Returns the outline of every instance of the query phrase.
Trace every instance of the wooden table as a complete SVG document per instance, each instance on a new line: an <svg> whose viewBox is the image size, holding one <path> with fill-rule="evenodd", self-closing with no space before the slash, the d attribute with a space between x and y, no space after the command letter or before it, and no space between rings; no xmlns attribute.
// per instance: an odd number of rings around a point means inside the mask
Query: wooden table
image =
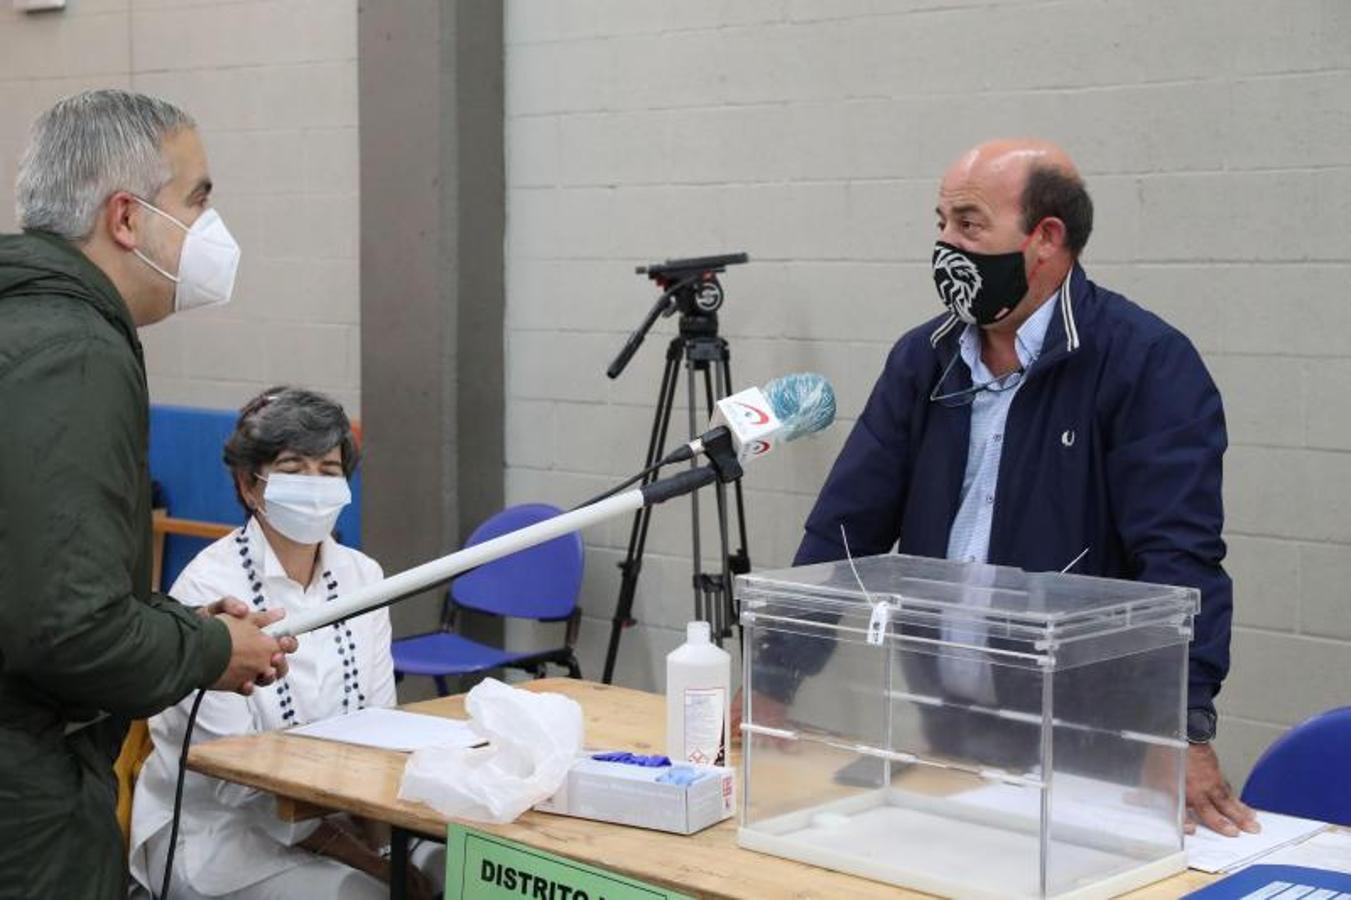
<svg viewBox="0 0 1351 900"><path fill-rule="evenodd" d="M688 837L530 811L508 825L467 823L478 829L644 881L708 898L887 898L923 896L888 885L738 848L735 818ZM187 766L195 771L277 794L281 817L298 820L338 810L391 824L405 839L396 851L392 872L403 873L397 857L406 853L407 832L445 840L447 819L424 805L397 800L406 754L270 732L194 745ZM587 745L658 753L664 729L664 702L661 695L557 677L522 684L526 689L561 693L577 700L584 711ZM1135 900L1170 900L1213 881L1214 876L1189 871L1128 895ZM463 695L408 705L407 710L464 719Z"/></svg>

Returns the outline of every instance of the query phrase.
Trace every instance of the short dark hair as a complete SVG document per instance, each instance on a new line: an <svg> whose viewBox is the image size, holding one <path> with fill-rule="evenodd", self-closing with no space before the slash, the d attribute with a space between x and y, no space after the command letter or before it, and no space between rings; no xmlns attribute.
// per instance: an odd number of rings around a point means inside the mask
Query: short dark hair
<svg viewBox="0 0 1351 900"><path fill-rule="evenodd" d="M321 457L336 447L340 449L344 477L350 478L359 460L359 452L349 419L340 404L317 392L285 386L276 386L256 396L242 407L234 432L225 443L223 454L224 462L234 475L242 475L247 479L256 477L264 466L274 461L287 450L309 457ZM252 513L239 488L239 478L234 478L237 498L246 511Z"/></svg>
<svg viewBox="0 0 1351 900"><path fill-rule="evenodd" d="M1066 246L1076 258L1085 246L1092 231L1093 215L1093 204L1084 184L1078 176L1056 167L1035 164L1029 172L1021 199L1023 232L1030 233L1043 218L1052 217L1062 220L1066 230Z"/></svg>

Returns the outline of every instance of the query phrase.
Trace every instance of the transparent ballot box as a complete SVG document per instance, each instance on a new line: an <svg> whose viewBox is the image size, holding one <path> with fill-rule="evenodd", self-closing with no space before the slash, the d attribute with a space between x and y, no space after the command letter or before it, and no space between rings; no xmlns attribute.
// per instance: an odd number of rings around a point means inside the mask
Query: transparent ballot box
<svg viewBox="0 0 1351 900"><path fill-rule="evenodd" d="M1184 870L1183 835L1187 650L1199 595L1191 589L891 555L740 576L737 581L746 640L740 845L747 848L941 895L969 898L1109 897Z"/></svg>

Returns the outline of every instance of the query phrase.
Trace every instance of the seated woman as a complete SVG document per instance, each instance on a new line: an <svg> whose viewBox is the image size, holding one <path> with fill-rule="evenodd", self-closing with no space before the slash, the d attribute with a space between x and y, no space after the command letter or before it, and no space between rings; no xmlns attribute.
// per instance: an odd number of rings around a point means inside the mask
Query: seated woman
<svg viewBox="0 0 1351 900"><path fill-rule="evenodd" d="M383 577L380 566L360 552L341 545L329 535L339 514L351 499L348 482L359 456L347 416L338 404L312 391L278 387L255 398L244 407L223 454L248 517L246 524L201 552L182 573L169 592L186 605L201 605L222 597L242 597L255 611L281 607L293 616ZM374 898L387 896L388 865L375 826L343 816L292 824L279 820L271 794L190 772L186 776L171 893L176 900L204 897L253 898ZM285 728L396 702L388 611L383 608L303 635L285 678L248 696L210 692L202 702L193 733L193 742ZM182 741L193 697L149 720L154 751L141 772L134 794L130 861L133 878L144 890L158 892L163 878ZM415 866L409 869L411 896L431 896L436 888ZM434 871L445 854L429 844L413 852Z"/></svg>

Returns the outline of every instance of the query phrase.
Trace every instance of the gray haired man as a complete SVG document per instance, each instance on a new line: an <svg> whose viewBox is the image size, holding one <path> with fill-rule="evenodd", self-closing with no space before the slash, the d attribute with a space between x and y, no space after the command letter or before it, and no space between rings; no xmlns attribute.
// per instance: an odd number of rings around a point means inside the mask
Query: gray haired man
<svg viewBox="0 0 1351 900"><path fill-rule="evenodd" d="M148 400L142 352L136 329L183 309L229 300L239 249L209 202L212 186L203 147L190 116L166 102L127 92L102 89L67 98L39 117L20 164L16 206L24 234L0 236L0 414L6 437L0 444L0 810L0 898L118 898L126 896L126 857L115 817L116 788L112 767L129 720L159 712L199 687L247 693L284 673L293 638L280 643L261 632L271 616L251 616L243 603L227 597L198 614L151 592L151 521L147 462Z"/></svg>

